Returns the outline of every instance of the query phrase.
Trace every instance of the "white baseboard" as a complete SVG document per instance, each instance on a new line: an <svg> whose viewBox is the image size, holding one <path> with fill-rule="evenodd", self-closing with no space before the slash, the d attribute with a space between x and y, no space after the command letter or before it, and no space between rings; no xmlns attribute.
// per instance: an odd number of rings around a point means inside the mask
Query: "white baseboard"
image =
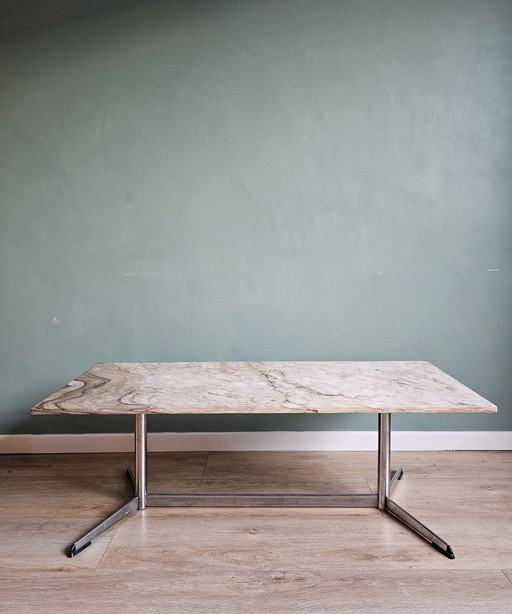
<svg viewBox="0 0 512 614"><path fill-rule="evenodd" d="M377 449L377 431L308 431L304 432L288 431L255 432L148 433L148 451L371 451ZM101 452L129 452L133 450L133 435L128 433L107 433L93 434L80 434L8 435L0 435L0 454L84 453ZM512 431L395 431L392 435L392 449L398 451L459 450L512 450Z"/></svg>

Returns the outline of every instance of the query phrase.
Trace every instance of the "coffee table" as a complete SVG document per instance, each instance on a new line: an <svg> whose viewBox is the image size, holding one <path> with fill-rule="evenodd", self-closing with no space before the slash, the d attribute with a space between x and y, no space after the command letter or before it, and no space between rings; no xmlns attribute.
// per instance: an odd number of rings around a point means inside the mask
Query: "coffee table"
<svg viewBox="0 0 512 614"><path fill-rule="evenodd" d="M33 407L33 415L68 414L133 414L135 418L135 473L128 467L127 474L134 487L134 497L71 545L68 550L68 557L74 557L90 545L95 538L130 513L148 507L372 507L386 512L417 533L448 558L454 559L454 552L448 543L429 529L391 498L392 491L403 474L402 468L390 471L391 433L391 413L464 413L497 412L496 406L428 362L408 361L302 362L177 362L99 363ZM312 414L371 413L378 415L378 445L377 494L207 494L147 493L147 414Z"/></svg>

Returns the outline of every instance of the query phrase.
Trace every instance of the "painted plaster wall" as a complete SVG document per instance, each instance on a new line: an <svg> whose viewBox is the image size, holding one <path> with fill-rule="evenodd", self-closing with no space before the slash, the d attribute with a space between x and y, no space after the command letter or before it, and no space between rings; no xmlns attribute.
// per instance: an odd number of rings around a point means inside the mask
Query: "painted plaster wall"
<svg viewBox="0 0 512 614"><path fill-rule="evenodd" d="M98 361L427 359L499 405L498 416L400 417L397 429L512 430L511 226L512 2L493 0L414 0L106 2L67 2L21 2L2 7L0 189L0 433L112 431L131 429L129 418L29 418L30 406ZM298 417L291 419L255 416L250 418L154 420L153 428L164 430L369 429L375 424L373 417Z"/></svg>

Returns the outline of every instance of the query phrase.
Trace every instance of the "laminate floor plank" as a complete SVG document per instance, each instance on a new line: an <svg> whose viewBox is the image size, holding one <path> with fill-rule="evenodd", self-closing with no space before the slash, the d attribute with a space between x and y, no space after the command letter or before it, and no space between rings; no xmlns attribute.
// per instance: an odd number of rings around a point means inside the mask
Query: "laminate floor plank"
<svg viewBox="0 0 512 614"><path fill-rule="evenodd" d="M250 493L327 494L373 494L366 479L357 477L325 478L311 479L290 475L288 479L282 475L271 480L268 476L249 475L243 478L226 476L217 478L187 479L181 480L168 480L163 476L158 479L152 478L149 483L149 492L154 493L158 492L177 493L210 493L214 494L227 493L233 493L246 494Z"/></svg>
<svg viewBox="0 0 512 614"><path fill-rule="evenodd" d="M60 614L75 612L123 614L129 612L189 614L218 612L224 614L295 614L299 612L330 614L345 612L352 614L429 614L440 612L451 614L472 613L509 614L512 604L512 585L502 572L493 570L458 571L447 574L443 571L405 571L400 574L383 570L378 573L361 571L344 571L341 575L328 570L306 570L299 573L270 567L263 570L237 570L230 574L211 575L198 570L193 574L172 571L87 573L81 570L73 572L0 574L0 586L4 611L37 614L44 611Z"/></svg>
<svg viewBox="0 0 512 614"><path fill-rule="evenodd" d="M443 479L466 478L470 476L473 478L499 476L509 478L512 472L512 451L487 451L483 452L469 451L447 451L409 452L399 451L391 454L393 465L403 465L411 475L420 476L427 478Z"/></svg>
<svg viewBox="0 0 512 614"><path fill-rule="evenodd" d="M257 475L264 476L269 479L289 476L315 478L338 478L342 476L356 476L377 474L376 454L361 452L261 452L211 452L208 458L204 478L231 476L239 478Z"/></svg>
<svg viewBox="0 0 512 614"><path fill-rule="evenodd" d="M17 479L21 476L32 476L38 479L43 479L47 476L55 478L55 459L58 459L59 471L59 478L86 478L91 477L95 479L101 476L114 478L128 466L133 466L133 453L96 453L92 454L66 454L0 455L0 481L14 475ZM149 455L152 471L166 470L176 478L195 477L202 477L208 456L207 452L156 452ZM101 467L101 475L97 472Z"/></svg>

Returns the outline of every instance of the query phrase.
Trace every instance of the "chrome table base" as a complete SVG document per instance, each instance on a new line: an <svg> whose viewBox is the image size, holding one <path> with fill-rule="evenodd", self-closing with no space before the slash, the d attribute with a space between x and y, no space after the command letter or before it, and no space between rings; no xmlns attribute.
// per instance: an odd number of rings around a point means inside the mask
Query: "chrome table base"
<svg viewBox="0 0 512 614"><path fill-rule="evenodd" d="M147 415L138 413L135 417L135 476L129 467L126 473L134 488L134 497L70 546L68 550L68 557L74 557L90 545L95 538L135 510L143 510L147 507L313 507L360 507L377 508L391 515L422 537L441 553L451 559L455 558L450 546L403 508L390 498L391 493L403 474L402 468L398 468L395 472L390 472L391 414L379 414L378 485L378 494L163 494L147 492Z"/></svg>

